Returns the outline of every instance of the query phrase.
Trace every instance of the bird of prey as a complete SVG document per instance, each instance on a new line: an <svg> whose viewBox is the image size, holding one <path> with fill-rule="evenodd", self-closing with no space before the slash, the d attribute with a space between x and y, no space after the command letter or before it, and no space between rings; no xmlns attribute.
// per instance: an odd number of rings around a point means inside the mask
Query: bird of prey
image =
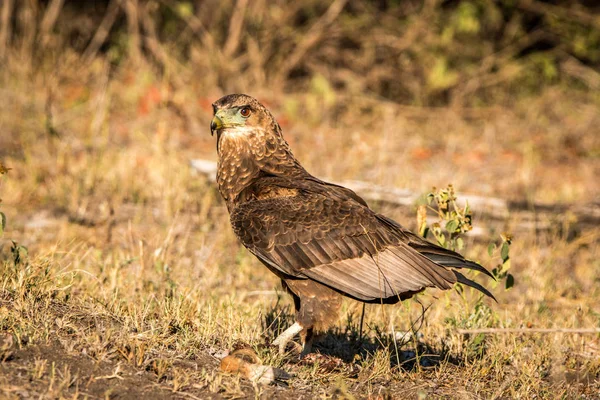
<svg viewBox="0 0 600 400"><path fill-rule="evenodd" d="M429 287L449 289L457 282L473 287L493 298L484 287L464 276L459 270L470 269L492 276L483 266L467 260L459 254L431 243L409 231L393 220L370 209L366 202L350 189L320 180L307 172L293 155L274 116L255 98L242 94L230 94L213 103L214 116L211 122L211 134L217 133L218 170L217 175L218 188L227 205L233 230L244 246L281 279L283 287L293 296L297 321L272 342L283 353L288 342L299 332L303 347L301 357L310 352L314 333L325 329L336 320L343 295L362 302L391 304L407 299Z"/></svg>

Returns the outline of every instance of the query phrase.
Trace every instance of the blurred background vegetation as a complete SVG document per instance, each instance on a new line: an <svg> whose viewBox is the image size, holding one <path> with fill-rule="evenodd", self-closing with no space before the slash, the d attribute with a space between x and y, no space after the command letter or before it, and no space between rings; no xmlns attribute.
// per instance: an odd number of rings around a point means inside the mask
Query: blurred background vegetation
<svg viewBox="0 0 600 400"><path fill-rule="evenodd" d="M175 85L193 84L210 77L224 93L266 87L293 92L315 87L322 92L324 102L330 101L332 92L350 96L368 96L407 105L424 106L479 106L510 103L519 98L536 95L550 87L557 86L583 93L597 94L600 88L600 4L590 0L552 1L530 0L478 0L444 1L440 0L372 1L337 0L328 2L314 0L294 1L240 0L236 1L102 0L22 0L3 0L1 14L0 55L4 60L18 48L20 67L38 69L43 62L46 68L60 68L60 63L73 54L81 55L88 61L100 54L106 57L114 69L129 59L150 62Z"/></svg>
<svg viewBox="0 0 600 400"><path fill-rule="evenodd" d="M274 112L292 144L307 145L306 129L322 131L316 144L323 145L324 127L348 130L348 138L329 136L328 143L340 139L351 151L374 139L361 128L387 129L378 160L365 160L366 165L326 167L316 164L314 172L336 177L352 174L356 178L407 187L415 179L393 180L382 170L360 176L357 170L390 163L401 151L424 163L440 157L453 157L456 167L439 181L426 183L426 187L460 183L455 174L480 174L484 161L499 164L474 181L477 191L527 201L569 202L597 197L597 187L582 182L598 172L600 149L600 8L596 1L484 0L368 1L338 0L270 1L66 0L2 0L0 15L0 85L6 89L3 106L7 115L21 118L5 118L0 144L0 155L21 153L28 138L59 137L62 130L84 134L75 121L92 100L100 107L91 124L85 123L87 134L97 135L116 120L124 137L133 129L131 116L146 117L142 130L155 129L151 120L160 113L159 120L168 120L174 136L206 158L212 142L204 135L214 100L229 92L246 92L262 99ZM572 169L565 174L572 186L555 188L547 184L566 168ZM522 171L509 170L501 163L516 163L524 167ZM520 174L520 181L507 183L505 174ZM443 174L443 166L431 164L425 166ZM34 113L34 125L21 123ZM26 99L22 93L36 93L35 99ZM316 160L304 158L309 169ZM587 165L574 165L573 158Z"/></svg>
<svg viewBox="0 0 600 400"><path fill-rule="evenodd" d="M437 130L453 132L464 128L442 126L459 120L485 134L484 124L501 119L495 126L505 137L493 132L494 139L502 141L502 149L492 149L497 143L487 142L480 154L473 151L475 135L447 139L456 143L471 141L470 156L486 157L500 150L508 162L521 161L533 166L571 163L571 156L591 162L582 173L596 172L600 148L600 4L590 0L552 1L530 0L394 1L312 0L296 1L238 0L234 1L104 0L2 0L0 15L0 84L6 89L4 106L9 115L20 115L27 110L14 104L29 104L44 127L32 127L34 137L43 131L55 137L74 120L68 114L93 99L95 89L109 86L120 95L92 125L92 132L99 133L107 115L114 119L114 112L133 112L126 107L137 102L136 116L145 116L159 110L186 134L203 136L213 101L228 92L244 92L255 95L270 106L283 127L299 127L298 142L303 140L304 127L354 127L387 118L383 123L408 126L407 132L393 132L399 140L409 134L428 137L421 125L439 118ZM20 119L6 120L0 143L0 155L22 148ZM410 149L416 159L427 160L446 152L448 146L436 146L434 136ZM518 196L531 200L538 184L524 174ZM580 188L557 198L541 193L549 201L569 201L595 193ZM36 92L35 106L21 96L20 92ZM388 114L402 115L411 121L392 121ZM540 173L534 179L551 179ZM407 182L380 182L403 185ZM463 146L458 153L470 150Z"/></svg>

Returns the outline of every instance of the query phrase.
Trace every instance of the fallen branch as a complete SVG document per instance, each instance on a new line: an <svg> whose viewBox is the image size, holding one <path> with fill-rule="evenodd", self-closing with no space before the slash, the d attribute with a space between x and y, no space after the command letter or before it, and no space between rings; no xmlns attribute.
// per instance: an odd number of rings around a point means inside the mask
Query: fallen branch
<svg viewBox="0 0 600 400"><path fill-rule="evenodd" d="M406 189L376 185L363 181L349 180L338 182L327 180L328 181L352 189L368 201L383 202L398 206L413 206L422 195ZM463 195L459 201L467 201L472 208L493 215L498 218L506 218L508 215L508 206L506 200L473 195ZM207 176L211 183L215 181L217 166L216 162L208 160L197 159L189 161L193 169Z"/></svg>
<svg viewBox="0 0 600 400"><path fill-rule="evenodd" d="M497 334L520 333L562 333L585 334L600 334L600 328L484 328L480 329L457 329L457 332L464 335L469 334L490 333Z"/></svg>
<svg viewBox="0 0 600 400"><path fill-rule="evenodd" d="M546 231L557 229L557 223L563 223L562 229L568 228L568 225L577 226L577 230L588 229L595 229L600 223L600 207L597 202L581 205L551 205L535 203L508 201L503 199L462 193L458 201L458 206L464 206L465 202L469 204L474 213L486 217L497 225L496 229L506 229L506 224L510 215L511 224L508 229L513 234ZM351 189L369 202L377 202L396 207L413 207L423 195L420 193L415 193L407 189L381 186L362 181L350 180L338 182L325 179L325 180ZM217 163L209 160L196 159L190 161L192 168L196 171L206 176L210 182L216 182ZM469 234L474 237L488 234L487 230L475 228ZM572 222L558 218L560 216L574 216Z"/></svg>

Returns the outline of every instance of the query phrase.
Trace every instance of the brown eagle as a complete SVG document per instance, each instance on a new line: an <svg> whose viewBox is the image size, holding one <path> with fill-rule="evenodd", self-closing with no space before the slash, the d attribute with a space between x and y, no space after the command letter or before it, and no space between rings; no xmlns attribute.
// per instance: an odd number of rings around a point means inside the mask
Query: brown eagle
<svg viewBox="0 0 600 400"><path fill-rule="evenodd" d="M283 353L288 342L299 332L303 345L302 356L310 352L314 332L324 329L336 319L342 295L364 302L392 304L407 299L429 287L449 289L457 282L473 287L493 298L490 292L458 271L462 269L473 269L492 276L486 269L454 252L431 243L407 230L398 223L370 209L365 201L350 189L323 181L309 174L294 157L280 127L270 112L254 98L243 94L230 94L213 103L214 116L211 123L211 134L217 133L218 170L217 179L219 190L227 205L233 230L244 246L281 279L283 287L293 296L297 321L272 342Z"/></svg>

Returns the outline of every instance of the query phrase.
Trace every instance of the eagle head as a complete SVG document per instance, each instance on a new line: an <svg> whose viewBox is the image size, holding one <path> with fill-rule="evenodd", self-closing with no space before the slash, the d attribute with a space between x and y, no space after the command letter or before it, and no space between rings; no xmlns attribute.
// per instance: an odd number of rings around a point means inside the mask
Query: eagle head
<svg viewBox="0 0 600 400"><path fill-rule="evenodd" d="M270 112L257 100L250 96L242 94L231 94L225 96L213 103L214 114L211 124L211 134L217 133L217 143L218 163L217 180L220 192L228 204L236 199L239 194L256 180L265 175L274 176L297 177L309 175L294 157L282 134L281 129Z"/></svg>
<svg viewBox="0 0 600 400"><path fill-rule="evenodd" d="M218 137L225 132L235 134L245 134L252 131L261 130L265 130L273 127L275 131L279 130L274 118L268 110L253 97L243 94L232 94L225 96L213 103L213 117L210 127L212 136L216 131Z"/></svg>

